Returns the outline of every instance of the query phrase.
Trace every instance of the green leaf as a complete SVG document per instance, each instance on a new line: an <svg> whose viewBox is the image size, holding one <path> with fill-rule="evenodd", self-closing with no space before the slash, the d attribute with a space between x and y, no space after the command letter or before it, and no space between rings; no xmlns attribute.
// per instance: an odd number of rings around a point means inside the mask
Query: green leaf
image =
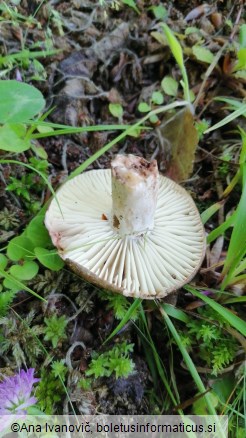
<svg viewBox="0 0 246 438"><path fill-rule="evenodd" d="M133 129L127 134L130 136L135 137L133 138L138 138L140 136L141 130L142 129L136 128L134 129Z"/></svg>
<svg viewBox="0 0 246 438"><path fill-rule="evenodd" d="M14 280L14 279L12 280L8 278L5 278L3 282L4 287L7 289L8 289L14 293L18 292L21 288L20 288L19 284L17 284Z"/></svg>
<svg viewBox="0 0 246 438"><path fill-rule="evenodd" d="M122 0L122 2L132 8L136 13L140 14L140 12L136 5L136 2L133 0Z"/></svg>
<svg viewBox="0 0 246 438"><path fill-rule="evenodd" d="M7 257L4 255L0 253L0 267L4 270L6 268L8 261Z"/></svg>
<svg viewBox="0 0 246 438"><path fill-rule="evenodd" d="M25 231L25 235L30 239L33 244L34 247L45 247L50 243L50 239L49 234L47 230L44 225L44 217L45 216L41 215L33 218L31 222L28 225Z"/></svg>
<svg viewBox="0 0 246 438"><path fill-rule="evenodd" d="M27 415L31 415L35 416L44 415L44 411L40 410L37 406L29 406L27 409ZM49 433L46 433L47 438L49 437Z"/></svg>
<svg viewBox="0 0 246 438"><path fill-rule="evenodd" d="M138 106L138 110L141 112L147 112L151 111L151 107L146 103L145 102L141 102Z"/></svg>
<svg viewBox="0 0 246 438"><path fill-rule="evenodd" d="M236 78L240 79L244 79L242 80L246 81L246 69L242 69L244 70L239 70L236 72L235 72L233 76Z"/></svg>
<svg viewBox="0 0 246 438"><path fill-rule="evenodd" d="M21 129L22 125L14 125L6 124L1 127L0 128L0 150L3 150L16 153L20 153L27 150L31 147L31 144L29 140L26 140L20 137L23 133L23 130Z"/></svg>
<svg viewBox="0 0 246 438"><path fill-rule="evenodd" d="M0 103L0 123L24 123L36 115L41 112L45 105L45 101L40 91L34 87L25 83L14 80L2 80L0 83L0 94L1 98Z"/></svg>
<svg viewBox="0 0 246 438"><path fill-rule="evenodd" d="M36 127L36 128L38 132L46 134L46 133L50 132L54 132L54 128L51 127L53 126L48 126L50 125L46 122L43 122L48 124L46 125L41 125L41 124Z"/></svg>
<svg viewBox="0 0 246 438"><path fill-rule="evenodd" d="M10 127L18 136L24 138L26 134L26 125L22 123L7 123L6 125Z"/></svg>
<svg viewBox="0 0 246 438"><path fill-rule="evenodd" d="M209 50L203 47L197 46L193 46L192 49L192 51L196 58L200 61L210 64L213 62L214 58L214 57L213 53Z"/></svg>
<svg viewBox="0 0 246 438"><path fill-rule="evenodd" d="M122 118L123 114L123 108L121 104L117 103L110 103L109 106L109 110L112 115L117 118Z"/></svg>
<svg viewBox="0 0 246 438"><path fill-rule="evenodd" d="M246 68L246 48L242 48L237 52L238 62L234 68L233 69L234 72L238 70L245 70Z"/></svg>
<svg viewBox="0 0 246 438"><path fill-rule="evenodd" d="M159 120L157 116L155 115L150 116L150 119L149 119L152 124L156 124Z"/></svg>
<svg viewBox="0 0 246 438"><path fill-rule="evenodd" d="M157 91L153 92L153 93L151 97L152 102L158 105L160 105L164 102L164 98L161 92Z"/></svg>
<svg viewBox="0 0 246 438"><path fill-rule="evenodd" d="M64 262L63 261L54 250L48 250L44 248L40 247L36 247L38 248L35 248L34 252L38 260L46 267L54 271L59 271L64 266Z"/></svg>
<svg viewBox="0 0 246 438"><path fill-rule="evenodd" d="M187 36L193 33L197 33L200 34L200 30L198 28L194 27L190 26L192 27L187 27L185 30L185 35L187 35Z"/></svg>
<svg viewBox="0 0 246 438"><path fill-rule="evenodd" d="M192 406L192 413L195 415L208 415L207 405L205 400L204 397L201 397L194 401L194 402ZM219 401L217 396L216 396L211 392L209 393L210 397L210 401L214 408L216 408L218 405Z"/></svg>
<svg viewBox="0 0 246 438"><path fill-rule="evenodd" d="M161 83L161 86L165 93L166 94L171 96L175 96L177 95L178 85L177 81L170 76L165 76Z"/></svg>
<svg viewBox="0 0 246 438"><path fill-rule="evenodd" d="M36 155L38 155L39 158L43 159L47 159L48 157L48 155L44 148L42 146L38 145L31 144L31 148Z"/></svg>
<svg viewBox="0 0 246 438"><path fill-rule="evenodd" d="M14 290L18 291L19 290L25 290L30 293L34 296L45 302L47 302L45 299L36 293L22 282L16 278L11 275L10 273L5 271L0 267L0 274L5 278L4 282L4 286L6 280L10 280L9 281L14 287L13 291ZM7 285L6 287L8 287ZM11 290L11 287L10 288Z"/></svg>
<svg viewBox="0 0 246 438"><path fill-rule="evenodd" d="M226 404L231 395L234 391L235 385L235 381L234 376L230 375L226 375L213 381L211 386L219 398L221 402Z"/></svg>
<svg viewBox="0 0 246 438"><path fill-rule="evenodd" d="M199 140L203 139L203 135L206 130L209 126L209 121L205 119L203 119L196 122L195 121L195 126L198 134Z"/></svg>
<svg viewBox="0 0 246 438"><path fill-rule="evenodd" d="M189 90L189 100L190 102L194 102L196 97L193 91L191 90ZM184 89L184 86L183 81L180 81L181 84Z"/></svg>
<svg viewBox="0 0 246 438"><path fill-rule="evenodd" d="M33 249L34 247L31 241L31 240L26 237L22 236L17 236L10 241L7 248L7 256L13 261L17 261L21 259L33 257L34 256Z"/></svg>
<svg viewBox="0 0 246 438"><path fill-rule="evenodd" d="M246 48L246 25L245 23L240 26L239 37L240 48Z"/></svg>
<svg viewBox="0 0 246 438"><path fill-rule="evenodd" d="M21 265L13 265L9 270L10 274L19 279L20 280L30 280L35 277L38 272L39 268L37 264L33 261L26 261Z"/></svg>
<svg viewBox="0 0 246 438"><path fill-rule="evenodd" d="M158 6L154 6L150 8L153 12L156 19L157 18L158 20L162 20L164 19L168 16L168 12L166 8L163 5L159 4Z"/></svg>
<svg viewBox="0 0 246 438"><path fill-rule="evenodd" d="M151 31L151 37L153 37L155 39L161 44L165 46L166 46L166 39L162 32L153 31L152 33Z"/></svg>

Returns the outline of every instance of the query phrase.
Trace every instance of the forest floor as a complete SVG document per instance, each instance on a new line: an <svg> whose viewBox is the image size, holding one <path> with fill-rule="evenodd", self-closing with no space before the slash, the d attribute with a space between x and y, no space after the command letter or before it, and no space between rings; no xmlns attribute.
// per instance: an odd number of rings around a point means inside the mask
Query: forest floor
<svg viewBox="0 0 246 438"><path fill-rule="evenodd" d="M202 216L208 241L206 255L201 268L189 286L160 302L144 300L134 311L134 300L105 291L84 281L65 266L61 268L36 261L39 272L23 283L45 301L24 289L0 279L0 338L0 376L4 377L15 374L19 369L34 367L36 376L41 378L36 391L38 409L47 413L174 414L178 412L207 414L212 404L217 413L229 414L231 436L243 436L243 397L246 375L244 358L245 340L245 234L243 230L245 215L241 206L246 192L246 179L243 168L246 154L245 111L245 64L246 30L243 24L243 2L155 1L25 1L2 2L0 6L0 37L2 45L0 55L0 82L11 79L32 85L42 92L46 102L47 120L53 124L84 128L101 125L113 126L110 130L88 131L49 136L42 129L32 141L34 147L18 154L0 150L0 234L1 254L7 254L9 273L14 265L23 266L25 257L11 258L10 240L21 234L50 198L51 192L36 170L45 174L55 190L76 169L85 162L85 170L109 168L111 160L117 153L132 154L157 161L160 173L173 179L188 190ZM163 27L165 22L176 37L182 52L188 78L190 103L185 110L174 106L184 100L183 75ZM149 112L169 104L173 109L154 114L142 124L149 129L140 129L104 150L104 146L120 135L113 125L133 125ZM234 213L241 228L241 243L236 267L233 263L232 225L237 230L236 220L228 222ZM191 363L199 375L200 387L194 379ZM114 336L105 342L120 322L124 321ZM30 168L6 160L14 160L34 167ZM180 343L188 354L188 362L180 348ZM163 302L165 306L165 318L159 309ZM214 399L207 400L201 388ZM47 249L53 248L49 240Z"/></svg>

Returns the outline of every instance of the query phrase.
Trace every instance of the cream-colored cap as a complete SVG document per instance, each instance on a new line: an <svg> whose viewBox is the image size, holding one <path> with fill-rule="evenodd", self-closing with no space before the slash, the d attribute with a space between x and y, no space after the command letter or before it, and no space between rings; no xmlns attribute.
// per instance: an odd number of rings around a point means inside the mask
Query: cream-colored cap
<svg viewBox="0 0 246 438"><path fill-rule="evenodd" d="M192 199L185 189L166 177L159 175L158 180L157 204L154 216L154 228L145 233L136 235L120 235L112 225L111 170L92 170L84 173L65 183L58 191L51 203L46 213L45 222L53 243L57 248L59 254L77 274L101 287L121 293L126 296L148 299L161 298L178 289L191 280L198 270L204 257L205 247L205 234L199 213Z"/></svg>

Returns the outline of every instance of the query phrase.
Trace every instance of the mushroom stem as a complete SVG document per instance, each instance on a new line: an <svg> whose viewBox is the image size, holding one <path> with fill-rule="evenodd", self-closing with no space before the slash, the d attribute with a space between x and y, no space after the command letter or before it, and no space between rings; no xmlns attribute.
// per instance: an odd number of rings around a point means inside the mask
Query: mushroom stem
<svg viewBox="0 0 246 438"><path fill-rule="evenodd" d="M158 185L158 170L156 160L149 162L143 158L132 155L117 155L111 163L112 183L112 226L121 236L128 235L136 235L145 233L154 228L154 217L157 201Z"/></svg>

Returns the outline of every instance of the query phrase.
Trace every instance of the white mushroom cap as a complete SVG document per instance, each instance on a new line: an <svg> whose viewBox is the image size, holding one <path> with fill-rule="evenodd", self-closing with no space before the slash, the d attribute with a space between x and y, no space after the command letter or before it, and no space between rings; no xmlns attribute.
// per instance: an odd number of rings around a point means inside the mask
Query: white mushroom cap
<svg viewBox="0 0 246 438"><path fill-rule="evenodd" d="M106 170L92 170L82 174L65 183L57 192L56 199L52 200L45 217L45 223L54 244L58 249L59 254L75 272L97 285L121 293L126 296L150 299L163 297L181 287L192 279L198 270L204 257L205 247L205 234L199 213L190 195L180 186L168 178L158 175L158 182L157 203L154 216L154 227L145 233L121 235L112 225L113 221L111 189L111 169Z"/></svg>

